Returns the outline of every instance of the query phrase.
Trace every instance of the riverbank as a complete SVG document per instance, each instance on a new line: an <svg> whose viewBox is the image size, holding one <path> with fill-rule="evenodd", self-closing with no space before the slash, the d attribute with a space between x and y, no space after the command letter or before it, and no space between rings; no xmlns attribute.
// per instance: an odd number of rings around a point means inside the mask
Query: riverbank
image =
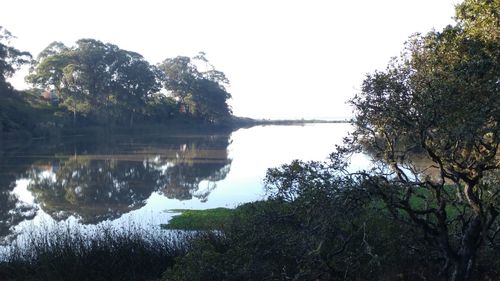
<svg viewBox="0 0 500 281"><path fill-rule="evenodd" d="M159 132L176 134L181 133L191 134L202 133L229 133L237 130L241 128L250 128L256 126L287 126L311 124L344 123L349 123L350 121L344 120L297 119L299 120L287 119L272 120L270 119L255 119L243 117L237 117L233 116L225 122L213 124L212 123L202 122L187 118L181 118L170 120L169 122L136 124L135 126L123 126L111 125L107 126L99 125L77 126L60 126L54 123L47 124L42 128L38 128L35 130L28 130L22 129L0 133L0 149L8 150L9 149L27 145L34 140L46 139L52 142L56 141L62 138L88 136L95 136L99 137L113 135L135 135L154 134Z"/></svg>
<svg viewBox="0 0 500 281"><path fill-rule="evenodd" d="M311 119L256 119L244 117L233 117L231 122L234 127L250 127L255 126L278 125L299 125L310 124L331 123L349 123L350 121L346 119L340 120L333 120Z"/></svg>
<svg viewBox="0 0 500 281"><path fill-rule="evenodd" d="M367 275L376 280L403 280L407 281L430 280L438 274L439 268L434 258L435 250L423 241L420 233L413 226L396 222L389 218L386 209L377 205L377 201L361 195L354 189L344 194L333 191L339 197L333 197L331 202L313 194L306 194L293 201L275 200L259 201L241 205L235 209L220 208L204 210L171 210L184 213L171 220L166 230L151 231L129 226L117 229L103 227L91 233L61 227L42 234L31 233L21 244L15 244L0 262L0 276L5 280L48 280L52 281L73 280L166 280L286 280L272 276L294 277L298 280L366 280ZM475 281L493 281L498 274L499 255L493 248L487 247L478 254L477 269L468 280ZM410 251L406 250L407 243L416 243L419 247ZM360 202L345 200L352 197L357 198ZM182 229L188 231L174 232L170 229Z"/></svg>

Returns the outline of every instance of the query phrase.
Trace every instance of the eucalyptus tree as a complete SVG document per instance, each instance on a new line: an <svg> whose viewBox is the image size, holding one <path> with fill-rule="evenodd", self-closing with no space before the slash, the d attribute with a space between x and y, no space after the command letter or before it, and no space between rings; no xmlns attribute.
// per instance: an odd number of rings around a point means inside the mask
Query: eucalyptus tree
<svg viewBox="0 0 500 281"><path fill-rule="evenodd" d="M500 163L498 154L500 139L500 70L499 66L500 52L498 36L499 24L499 1L467 0L457 7L457 24L446 28L440 32L431 32L423 36L417 35L410 40L402 56L392 61L386 70L368 75L363 84L361 93L350 101L356 110L354 142L368 148L380 158L388 169L382 169L371 174L364 174L364 179L375 195L383 199L396 219L413 223L421 229L432 246L439 250L443 261L440 274L442 280L466 280L472 272L478 251L487 243L492 247L498 247L500 200ZM413 162L414 153L423 153L432 164L425 171ZM434 178L425 174L432 169L436 170Z"/></svg>
<svg viewBox="0 0 500 281"><path fill-rule="evenodd" d="M73 112L74 122L77 113L84 115L91 115L101 121L108 121L112 118L117 121L122 121L127 114L132 125L134 114L143 109L148 99L159 90L155 69L138 53L122 50L118 46L93 39L79 39L74 47L68 47L58 42L51 43L45 50L41 52L27 79L31 83L38 87L54 89L62 101L62 105Z"/></svg>
<svg viewBox="0 0 500 281"><path fill-rule="evenodd" d="M159 65L159 69L163 72L162 82L165 88L176 98L177 98L182 106L187 106L187 102L186 100L190 94L194 91L193 87L196 80L201 78L201 74L192 62L191 58L183 56L179 56L174 58L169 58L165 60Z"/></svg>
<svg viewBox="0 0 500 281"><path fill-rule="evenodd" d="M34 64L30 70L30 75L26 77L26 80L37 87L56 91L57 96L61 102L61 105L69 110L73 113L73 123L75 123L77 113L89 112L89 105L83 102L82 96L77 92L70 92L71 74L72 76L73 69L77 62L77 58L72 50L60 42L52 42L39 54Z"/></svg>
<svg viewBox="0 0 500 281"><path fill-rule="evenodd" d="M178 100L181 110L197 118L203 119L212 123L217 123L230 116L231 110L226 101L232 97L227 91L226 87L229 83L229 81L223 72L216 70L214 66L207 60L204 53L200 52L198 55L192 58L181 56L164 60L158 67L162 72L162 81L164 88L168 91Z"/></svg>
<svg viewBox="0 0 500 281"><path fill-rule="evenodd" d="M129 123L132 127L134 120L134 116L138 113L144 114L146 110L146 104L160 91L160 84L158 78L158 73L157 69L148 63L140 54L132 52L116 49L113 57L113 61L110 65L109 71L111 74L111 80L110 89L114 96L115 102L121 116L125 115L129 115Z"/></svg>
<svg viewBox="0 0 500 281"><path fill-rule="evenodd" d="M204 78L197 81L195 89L191 97L195 106L195 113L208 121L212 123L217 123L230 116L232 112L226 101L232 96L218 83L209 79Z"/></svg>
<svg viewBox="0 0 500 281"><path fill-rule="evenodd" d="M11 41L14 37L10 32L1 26L0 27L0 90L3 94L4 89L11 89L11 85L5 80L12 76L18 68L24 64L29 63L31 59L31 55L27 52L21 51L15 48L10 45Z"/></svg>
<svg viewBox="0 0 500 281"><path fill-rule="evenodd" d="M63 89L67 87L64 75L65 73L64 69L68 66L76 63L76 58L71 55L70 49L61 42L52 42L39 54L36 61L35 60L36 67L30 69L31 74L27 78L28 81L38 86L42 87L53 86L57 92L57 95L61 98L63 98Z"/></svg>

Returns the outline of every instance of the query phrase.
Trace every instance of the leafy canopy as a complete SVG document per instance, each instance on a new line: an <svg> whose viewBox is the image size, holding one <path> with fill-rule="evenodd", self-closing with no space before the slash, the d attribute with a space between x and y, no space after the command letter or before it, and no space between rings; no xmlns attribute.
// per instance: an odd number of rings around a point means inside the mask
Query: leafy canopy
<svg viewBox="0 0 500 281"><path fill-rule="evenodd" d="M232 114L231 110L226 101L232 97L227 91L225 86L229 84L229 81L223 72L217 70L209 62L206 58L204 53L202 53L192 58L181 56L167 59L160 64L159 69L163 72L162 81L165 89L169 91L174 97L178 99L183 109L188 113L196 117L203 119L212 123L217 123L224 120Z"/></svg>
<svg viewBox="0 0 500 281"><path fill-rule="evenodd" d="M4 88L6 87L11 88L10 84L7 83L6 79L12 76L15 72L22 65L30 62L31 56L28 52L24 52L17 49L11 46L10 43L14 36L7 30L0 25L0 87ZM0 91L4 92L2 88Z"/></svg>
<svg viewBox="0 0 500 281"><path fill-rule="evenodd" d="M350 101L356 110L355 129L352 142L359 148L366 148L381 160L382 168L364 176L375 195L382 198L398 219L409 221L419 226L428 236L430 243L440 250L444 261L441 273L441 279L464 280L470 276L478 249L487 242L494 245L498 243L500 188L499 182L500 164L498 155L500 139L500 93L499 44L498 35L499 25L498 12L500 7L498 1L478 0L468 0L457 7L457 24L441 31L411 37L401 56L390 63L386 70L367 75L360 93Z"/></svg>
<svg viewBox="0 0 500 281"><path fill-rule="evenodd" d="M133 116L134 112L143 110L149 98L159 91L156 69L152 66L139 54L134 52L123 50L112 44L106 44L94 39L79 39L74 47L68 47L59 42L51 43L45 50L41 52L27 80L36 86L55 90L62 101L62 105L74 112L92 115L97 118L105 118L125 116Z"/></svg>

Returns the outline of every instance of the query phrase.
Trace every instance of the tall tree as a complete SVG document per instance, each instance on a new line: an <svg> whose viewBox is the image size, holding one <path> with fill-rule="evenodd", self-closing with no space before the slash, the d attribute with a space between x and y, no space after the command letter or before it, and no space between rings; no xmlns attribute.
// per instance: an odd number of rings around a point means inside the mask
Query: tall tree
<svg viewBox="0 0 500 281"><path fill-rule="evenodd" d="M22 97L14 90L11 84L7 81L22 65L31 62L31 55L27 52L20 51L11 45L11 41L14 37L9 31L0 26L0 135L3 131L14 130L24 127L26 129L32 125L33 121L31 117L32 112L30 104L24 101Z"/></svg>
<svg viewBox="0 0 500 281"><path fill-rule="evenodd" d="M194 90L194 85L196 80L202 77L196 66L192 63L191 58L183 56L179 56L174 58L169 58L163 61L159 66L159 69L164 73L162 81L164 86L172 95L178 99L182 106L186 106L186 99Z"/></svg>
<svg viewBox="0 0 500 281"><path fill-rule="evenodd" d="M475 259L480 247L489 241L498 241L500 202L500 187L499 182L500 162L498 156L500 137L500 93L498 23L499 2L486 0L467 0L457 8L458 23L439 32L431 32L424 36L413 37L402 56L391 63L385 71L368 75L363 84L361 93L351 100L356 110L354 140L376 153L393 173L388 176L386 168L375 174L366 174L366 183L371 186L374 194L384 199L388 207L398 219L409 221L420 227L432 245L439 249L444 261L440 276L442 280L465 281L473 270ZM427 168L436 170L436 177L426 176L425 171L411 160L417 151L424 153L433 165Z"/></svg>
<svg viewBox="0 0 500 281"><path fill-rule="evenodd" d="M97 119L108 121L112 118L117 121L128 119L132 125L134 114L142 110L150 96L159 90L159 85L155 68L148 63L140 54L120 49L117 45L106 44L94 39L82 39L77 41L75 46L67 47L57 42L50 44L39 56L36 63L28 77L28 81L39 87L51 87L57 91L62 101L62 105L71 110L75 119L77 112L86 115L90 114Z"/></svg>
<svg viewBox="0 0 500 281"><path fill-rule="evenodd" d="M497 0L467 0L456 6L456 18L459 24L469 36L478 37L488 41L496 41L500 40L500 2Z"/></svg>
<svg viewBox="0 0 500 281"><path fill-rule="evenodd" d="M192 58L181 56L175 58L167 59L159 65L159 69L163 72L163 85L174 97L178 99L180 107L190 114L195 117L200 118L212 123L217 123L228 117L232 113L226 101L232 97L227 91L225 85L229 85L229 81L223 72L216 70L214 66L207 60L204 53L200 52L198 55ZM201 72L199 68L203 69Z"/></svg>
<svg viewBox="0 0 500 281"><path fill-rule="evenodd" d="M77 112L81 113L89 110L88 104L84 103L81 95L77 92L70 92L70 85L73 80L72 74L77 61L75 54L66 46L60 42L53 42L46 47L39 55L34 65L30 70L30 75L26 77L26 80L37 87L49 90L54 89L63 106L70 110L73 114L73 123L75 123Z"/></svg>
<svg viewBox="0 0 500 281"><path fill-rule="evenodd" d="M15 72L22 65L30 62L31 56L28 52L24 52L17 49L11 46L10 43L14 36L7 30L0 25L0 93L2 93L6 90L12 88L10 84L6 80L12 76Z"/></svg>
<svg viewBox="0 0 500 281"><path fill-rule="evenodd" d="M218 82L204 78L197 81L191 98L195 107L193 109L194 115L199 116L212 123L217 123L228 117L232 113L227 101L231 96Z"/></svg>
<svg viewBox="0 0 500 281"><path fill-rule="evenodd" d="M139 112L144 113L146 104L160 89L160 84L157 78L158 74L157 69L150 65L141 55L137 53L119 50L115 54L115 61L110 69L112 80L111 87L116 97L116 102L123 113L128 112L129 116L129 125L133 125L134 116Z"/></svg>

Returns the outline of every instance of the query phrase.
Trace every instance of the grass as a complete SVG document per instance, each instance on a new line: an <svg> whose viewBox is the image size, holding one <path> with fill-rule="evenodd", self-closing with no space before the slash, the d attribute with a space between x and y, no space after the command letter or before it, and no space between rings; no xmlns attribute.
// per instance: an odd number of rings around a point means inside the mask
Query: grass
<svg viewBox="0 0 500 281"><path fill-rule="evenodd" d="M32 232L18 239L1 255L0 264L0 272L1 280L108 280L157 280L164 271L175 263L175 259L185 254L188 248L187 240L175 233L163 231L159 229L155 231L143 229L134 225L116 229L109 226L104 226L92 231L84 231L67 227L55 227L51 229Z"/></svg>
<svg viewBox="0 0 500 281"><path fill-rule="evenodd" d="M0 248L0 280L4 281L17 280L24 280L28 281L41 280L59 281L66 280L139 280L158 280L166 270L175 265L180 257L185 256L202 233L191 233L149 229L145 229L132 224L120 228L104 225L94 228L85 230L65 225L39 226L18 237L9 247ZM169 225L163 228L189 230L220 229L229 221L234 209L218 208L207 210L172 210L183 214L175 217Z"/></svg>
<svg viewBox="0 0 500 281"><path fill-rule="evenodd" d="M180 209L175 209L170 211L175 212L179 212L182 214L174 216L168 223L160 226L165 229L178 230L219 230L224 228L230 221L235 212L235 209L221 208L213 208L215 209L198 210Z"/></svg>

